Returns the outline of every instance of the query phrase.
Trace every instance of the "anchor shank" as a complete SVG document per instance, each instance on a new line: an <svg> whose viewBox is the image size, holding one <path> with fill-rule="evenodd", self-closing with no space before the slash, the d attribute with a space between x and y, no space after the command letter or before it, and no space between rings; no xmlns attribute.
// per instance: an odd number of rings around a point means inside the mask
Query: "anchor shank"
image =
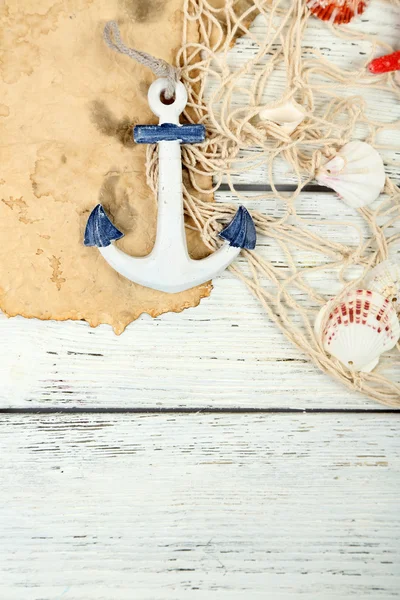
<svg viewBox="0 0 400 600"><path fill-rule="evenodd" d="M188 255L187 251L183 209L182 178L181 150L179 141L160 141L159 146L159 178L158 201L157 236L153 252L166 261L172 260L187 259Z"/></svg>

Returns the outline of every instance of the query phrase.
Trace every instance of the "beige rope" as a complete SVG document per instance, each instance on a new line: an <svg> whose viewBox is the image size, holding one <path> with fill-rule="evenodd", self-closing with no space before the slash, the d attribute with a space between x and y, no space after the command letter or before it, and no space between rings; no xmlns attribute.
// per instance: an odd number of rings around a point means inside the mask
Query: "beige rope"
<svg viewBox="0 0 400 600"><path fill-rule="evenodd" d="M231 219L237 208L227 204L206 202L198 196L213 192L199 188L196 177L199 173L213 176L217 188L224 175L236 197L246 201L246 197L235 191L232 176L266 163L272 191L257 196L260 209L252 212L259 236L265 236L281 250L287 269L267 260L256 252L243 251L245 262L232 266L231 271L244 282L262 305L269 317L294 345L307 355L321 369L354 390L359 391L389 406L400 406L400 373L399 348L382 356L378 367L370 374L351 372L325 352L313 331L313 324L319 309L331 296L323 297L310 284L309 276L318 271L335 273L343 292L358 285L367 270L387 257L392 244L399 242L400 236L394 229L400 225L400 188L387 177L385 195L376 210L365 208L358 211L368 231L368 235L351 221L336 221L338 237L335 242L313 231L316 222L307 222L297 214L296 202L304 185L313 180L318 167L354 137L355 127L361 124L368 129L367 141L377 147L377 134L400 125L373 122L369 117L365 100L357 94L343 94L343 87L373 87L400 98L400 91L391 74L372 79L365 67L379 45L391 50L386 43L345 28L328 26L332 32L344 39L368 39L371 43L371 55L365 57L365 65L355 71L344 71L329 62L315 48L301 48L301 41L311 18L303 0L256 0L239 15L237 1L227 0L219 10L209 0L186 0L182 48L178 57L178 64L189 92L188 120L205 124L208 134L206 142L201 146L185 146L183 152L183 161L189 175L192 191L185 189L185 208L209 249L215 249L219 244L217 236L224 222ZM290 137L276 125L259 121L258 116L263 107L262 96L275 71L283 66L286 70L287 88L280 101L294 99L306 109L307 117ZM249 35L256 51L241 68L229 66L228 54L238 33ZM297 190L291 194L279 192L273 184L273 169L277 158L284 158L297 182ZM263 213L263 201L275 197L285 208L285 214L278 219ZM157 186L157 160L153 149L149 147L147 165L148 182L155 191ZM265 16L266 32L261 41L249 31L249 24L259 12ZM340 232L344 227L353 229L359 241L353 247L340 242ZM348 268L357 266L361 276L351 284L345 280ZM190 43L187 31L195 25L200 33L200 43ZM299 251L313 254L313 266L304 266L299 259ZM258 148L259 154L240 154L247 148ZM234 102L238 94L246 96L246 104ZM328 225L321 218L320 225Z"/></svg>
<svg viewBox="0 0 400 600"><path fill-rule="evenodd" d="M168 85L165 91L165 95L166 99L170 99L174 96L176 84L180 79L180 73L178 68L174 67L162 59L159 59L145 52L126 46L122 40L118 26L115 21L110 21L105 24L103 35L105 43L113 50L125 55L146 67L152 70L157 77L165 77L168 81Z"/></svg>

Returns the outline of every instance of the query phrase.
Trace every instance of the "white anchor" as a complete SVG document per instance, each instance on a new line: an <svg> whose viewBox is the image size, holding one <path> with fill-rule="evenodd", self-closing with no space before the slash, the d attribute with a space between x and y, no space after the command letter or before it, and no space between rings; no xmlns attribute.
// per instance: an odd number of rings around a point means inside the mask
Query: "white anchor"
<svg viewBox="0 0 400 600"><path fill-rule="evenodd" d="M150 254L144 257L133 257L121 251L113 242L125 235L113 225L100 204L96 206L89 217L86 228L84 242L86 246L97 246L104 259L121 275L138 284L164 292L174 293L186 290L212 279L224 271L238 255L242 248L253 249L257 240L254 224L250 215L244 207L240 207L231 223L219 235L226 241L219 249L209 256L200 260L191 260L187 249L184 220L182 185L181 143L194 143L204 141L205 130L203 125L179 125L179 117L187 104L187 91L180 81L176 85L174 103L164 104L160 97L167 85L167 79L157 79L151 86L148 93L148 101L153 113L159 117L159 125L140 125L135 127L134 138L137 143L159 143L159 177L157 233L154 247Z"/></svg>

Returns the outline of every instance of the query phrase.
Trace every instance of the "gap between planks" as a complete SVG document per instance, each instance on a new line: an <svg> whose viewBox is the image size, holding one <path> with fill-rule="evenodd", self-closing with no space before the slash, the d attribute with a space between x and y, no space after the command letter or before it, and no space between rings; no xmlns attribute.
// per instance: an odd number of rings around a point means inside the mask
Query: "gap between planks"
<svg viewBox="0 0 400 600"><path fill-rule="evenodd" d="M274 191L271 185L267 184L234 183L233 186L235 191L244 192L272 192ZM327 193L332 195L336 195L333 189L315 184L309 184L311 185L306 185L301 188L301 193ZM275 189L279 192L296 192L299 186L292 184L276 184ZM230 184L222 183L215 192L228 192L233 193Z"/></svg>
<svg viewBox="0 0 400 600"><path fill-rule="evenodd" d="M103 407L85 408L77 407L17 408L6 408L0 409L0 414L10 415L17 414L29 415L76 414L132 414L141 415L152 414L156 415L169 414L211 415L216 414L261 414L362 414L396 414L400 413L400 409L390 408L337 408L333 409L315 408L304 409L300 408L280 408L234 407L230 408L220 407L211 408L193 407L162 407L158 409L150 407L133 407L129 408L115 407Z"/></svg>

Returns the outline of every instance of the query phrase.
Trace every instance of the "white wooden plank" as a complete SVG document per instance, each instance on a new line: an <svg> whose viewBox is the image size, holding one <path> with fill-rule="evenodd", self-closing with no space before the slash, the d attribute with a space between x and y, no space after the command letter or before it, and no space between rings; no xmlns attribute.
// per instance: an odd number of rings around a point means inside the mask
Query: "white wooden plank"
<svg viewBox="0 0 400 600"><path fill-rule="evenodd" d="M280 406L301 407L372 406L376 405L334 383L316 370L267 320L256 302L239 282L227 276L224 280L216 281L212 297L195 310L189 310L179 316L171 314L154 320L143 318L131 325L118 339L107 325L92 330L84 323L25 322L21 319L0 320L2 343L0 367L2 386L0 391L1 407L57 407L61 406L108 407L154 407L169 406L182 407L243 406L273 407Z"/></svg>
<svg viewBox="0 0 400 600"><path fill-rule="evenodd" d="M0 370L2 385L0 392L1 407L43 407L74 406L97 407L159 407L164 406L187 407L320 407L324 408L369 406L376 409L376 404L359 394L351 392L322 374L269 323L261 309L239 281L227 278L216 282L212 297L195 310L186 311L184 315L166 315L154 321L143 318L134 324L118 339L106 325L93 330L83 323L25 322L19 318L8 321L0 320L2 343Z"/></svg>
<svg viewBox="0 0 400 600"><path fill-rule="evenodd" d="M214 282L213 294L198 307L177 315L165 315L155 320L143 318L132 324L121 337L116 337L107 325L91 330L84 322L55 323L19 319L0 319L0 381L0 407L59 406L112 407L276 407L319 408L379 406L362 395L348 390L317 370L274 326L244 285L227 272ZM337 240L337 221L347 221L366 231L357 213L329 194L304 194L297 202L299 215L311 224L305 226L326 239ZM340 290L336 272L318 271L307 279L319 294L330 296ZM279 247L266 236L259 239L258 250L265 258L283 270L287 269L287 261ZM284 204L276 200L256 201L253 194L247 194L246 206L276 217L283 217ZM294 255L300 267L315 265L318 258L315 253L294 251ZM355 229L340 226L341 241L354 246L359 241ZM218 194L218 201L239 202L238 198L228 194ZM304 304L308 302L303 292L294 292L298 301Z"/></svg>
<svg viewBox="0 0 400 600"><path fill-rule="evenodd" d="M241 191L236 194L229 192L217 192L215 201L220 202L232 203L236 205L243 204L250 210L258 211L272 218L279 219L287 218L286 223L311 232L330 242L356 247L360 241L360 231L365 241L371 237L371 232L364 218L354 209L348 206L334 193L306 192L299 194L295 204L296 215L287 217L290 208L285 201L275 197L273 193L268 193L263 196L262 192L247 191ZM272 252L271 261L276 261L279 256L272 247L268 236L259 236L257 240L257 251L267 246ZM386 237L390 238L400 234L400 217L386 228ZM369 206L372 211L376 211L382 203L387 200L387 196L382 194L378 199ZM395 213L382 217L378 217L378 221L381 226L395 218ZM400 250L400 241L393 244L390 249L394 253ZM293 247L294 257L300 257L299 252Z"/></svg>
<svg viewBox="0 0 400 600"><path fill-rule="evenodd" d="M399 598L400 523L398 505L400 478L400 448L397 415L197 415L3 416L0 425L0 443L2 447L0 521L0 597L5 600L53 600L66 597L70 600L184 600L191 599L246 600L255 598L329 600L359 598L383 599Z"/></svg>
<svg viewBox="0 0 400 600"><path fill-rule="evenodd" d="M345 389L317 371L273 326L243 286L227 272L215 285L214 294L199 307L179 315L167 315L154 321L143 319L133 324L121 338L116 338L107 326L91 331L85 323L59 323L0 319L0 333L3 342L0 349L0 407L52 406L175 406L344 407L377 406L362 396ZM303 194L296 202L299 216L311 221L314 231L330 240L339 241L338 228L326 221L345 220L359 227L361 223L356 213L332 196ZM305 47L317 49L334 64L356 68L364 59L370 42L345 42L333 38L323 23L313 18L303 43ZM393 44L397 41L400 24L397 9L377 0L369 8L365 16L354 25ZM392 98L371 96L363 89L374 117L391 121L399 116L400 105ZM257 202L252 194L243 194L246 205L276 217L282 217L285 207L281 201L269 198ZM286 264L280 251L267 236L259 240L259 251L284 271ZM330 295L338 291L334 273L318 274L311 279L318 294ZM254 43L243 37L231 54L232 65L254 54ZM236 177L235 182L267 183L265 169L256 169ZM340 241L347 244L357 244L357 233L350 227L340 229ZM315 257L308 253L294 251L295 258L302 267L314 264ZM278 94L284 83L283 73L278 73L271 89L265 92ZM259 18L253 28L256 35L263 36L264 26ZM289 182L290 176L284 164L281 181ZM238 198L220 194L218 198L238 202ZM391 144L394 137L390 134L385 140ZM325 221L316 226L317 219ZM302 294L295 297L302 302Z"/></svg>

